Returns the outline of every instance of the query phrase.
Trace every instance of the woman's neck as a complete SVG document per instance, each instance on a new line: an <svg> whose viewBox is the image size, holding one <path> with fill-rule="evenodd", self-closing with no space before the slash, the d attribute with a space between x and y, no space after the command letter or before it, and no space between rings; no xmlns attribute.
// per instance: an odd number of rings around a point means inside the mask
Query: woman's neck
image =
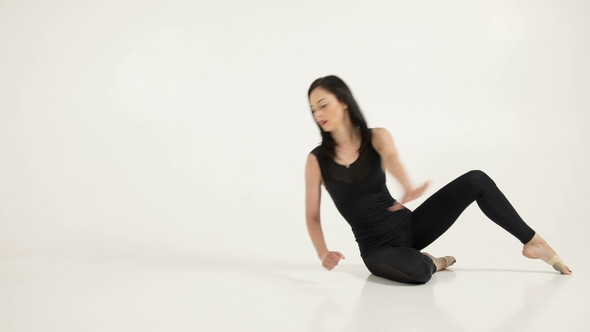
<svg viewBox="0 0 590 332"><path fill-rule="evenodd" d="M334 140L337 146L345 148L353 147L357 146L360 139L360 130L351 124L347 124L331 132L332 137Z"/></svg>

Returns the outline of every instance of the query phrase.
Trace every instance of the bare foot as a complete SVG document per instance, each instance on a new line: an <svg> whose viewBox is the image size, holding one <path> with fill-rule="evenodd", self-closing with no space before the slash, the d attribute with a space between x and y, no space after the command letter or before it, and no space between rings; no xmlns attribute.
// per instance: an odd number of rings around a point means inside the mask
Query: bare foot
<svg viewBox="0 0 590 332"><path fill-rule="evenodd" d="M544 239L537 234L536 233L531 241L524 245L522 253L525 257L533 259L540 259L545 262L549 262L556 254L556 253L547 243ZM569 275L573 272L567 267L569 266L563 265L560 271L562 274Z"/></svg>
<svg viewBox="0 0 590 332"><path fill-rule="evenodd" d="M437 272L446 268L453 265L456 261L456 260L453 256L449 256L441 257L437 258L425 252L422 252L422 254L427 256L431 258L435 265L437 269Z"/></svg>

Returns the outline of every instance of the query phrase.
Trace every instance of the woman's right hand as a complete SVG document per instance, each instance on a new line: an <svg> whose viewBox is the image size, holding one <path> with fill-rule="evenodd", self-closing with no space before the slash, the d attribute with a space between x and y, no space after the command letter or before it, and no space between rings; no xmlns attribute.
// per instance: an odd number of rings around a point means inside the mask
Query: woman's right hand
<svg viewBox="0 0 590 332"><path fill-rule="evenodd" d="M321 257L323 267L330 271L335 267L336 267L341 259L345 259L345 256L343 255L339 252L334 251L330 251L326 253Z"/></svg>

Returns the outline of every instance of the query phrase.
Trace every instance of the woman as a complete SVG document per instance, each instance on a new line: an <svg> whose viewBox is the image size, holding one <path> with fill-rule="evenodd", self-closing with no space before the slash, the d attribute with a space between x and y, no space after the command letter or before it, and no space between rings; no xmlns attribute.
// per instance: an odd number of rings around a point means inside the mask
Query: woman
<svg viewBox="0 0 590 332"><path fill-rule="evenodd" d="M331 271L344 256L340 252L327 250L320 222L320 207L321 185L325 186L339 211L351 226L365 264L370 272L378 276L401 282L412 283L426 283L434 273L453 265L456 260L450 256L436 258L420 251L430 244L446 231L472 202L476 201L484 214L523 243L523 255L529 258L542 259L564 275L572 273L550 246L523 221L489 176L480 171L471 171L452 181L429 198L412 212L403 205L421 196L427 188L429 183L416 187L410 182L400 161L390 133L384 128L369 128L348 86L337 76L327 76L314 81L307 92L313 116L319 127L323 140L308 156L306 167L306 222L311 239L323 266ZM391 173L403 186L405 193L399 202L392 198L385 184L385 170Z"/></svg>

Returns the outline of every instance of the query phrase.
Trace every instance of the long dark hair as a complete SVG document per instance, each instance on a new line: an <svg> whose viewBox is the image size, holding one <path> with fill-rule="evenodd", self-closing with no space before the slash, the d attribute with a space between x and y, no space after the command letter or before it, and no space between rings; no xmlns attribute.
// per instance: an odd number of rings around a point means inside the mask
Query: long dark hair
<svg viewBox="0 0 590 332"><path fill-rule="evenodd" d="M336 76L332 75L316 79L311 85L308 91L308 100L313 90L319 87L328 91L335 95L339 101L344 103L348 106L348 110L352 124L356 127L360 129L361 143L359 151L362 151L370 142L370 133L365 119L349 88L343 80ZM322 138L322 150L330 157L335 157L335 148L336 144L330 132L325 132L319 124L318 125Z"/></svg>

